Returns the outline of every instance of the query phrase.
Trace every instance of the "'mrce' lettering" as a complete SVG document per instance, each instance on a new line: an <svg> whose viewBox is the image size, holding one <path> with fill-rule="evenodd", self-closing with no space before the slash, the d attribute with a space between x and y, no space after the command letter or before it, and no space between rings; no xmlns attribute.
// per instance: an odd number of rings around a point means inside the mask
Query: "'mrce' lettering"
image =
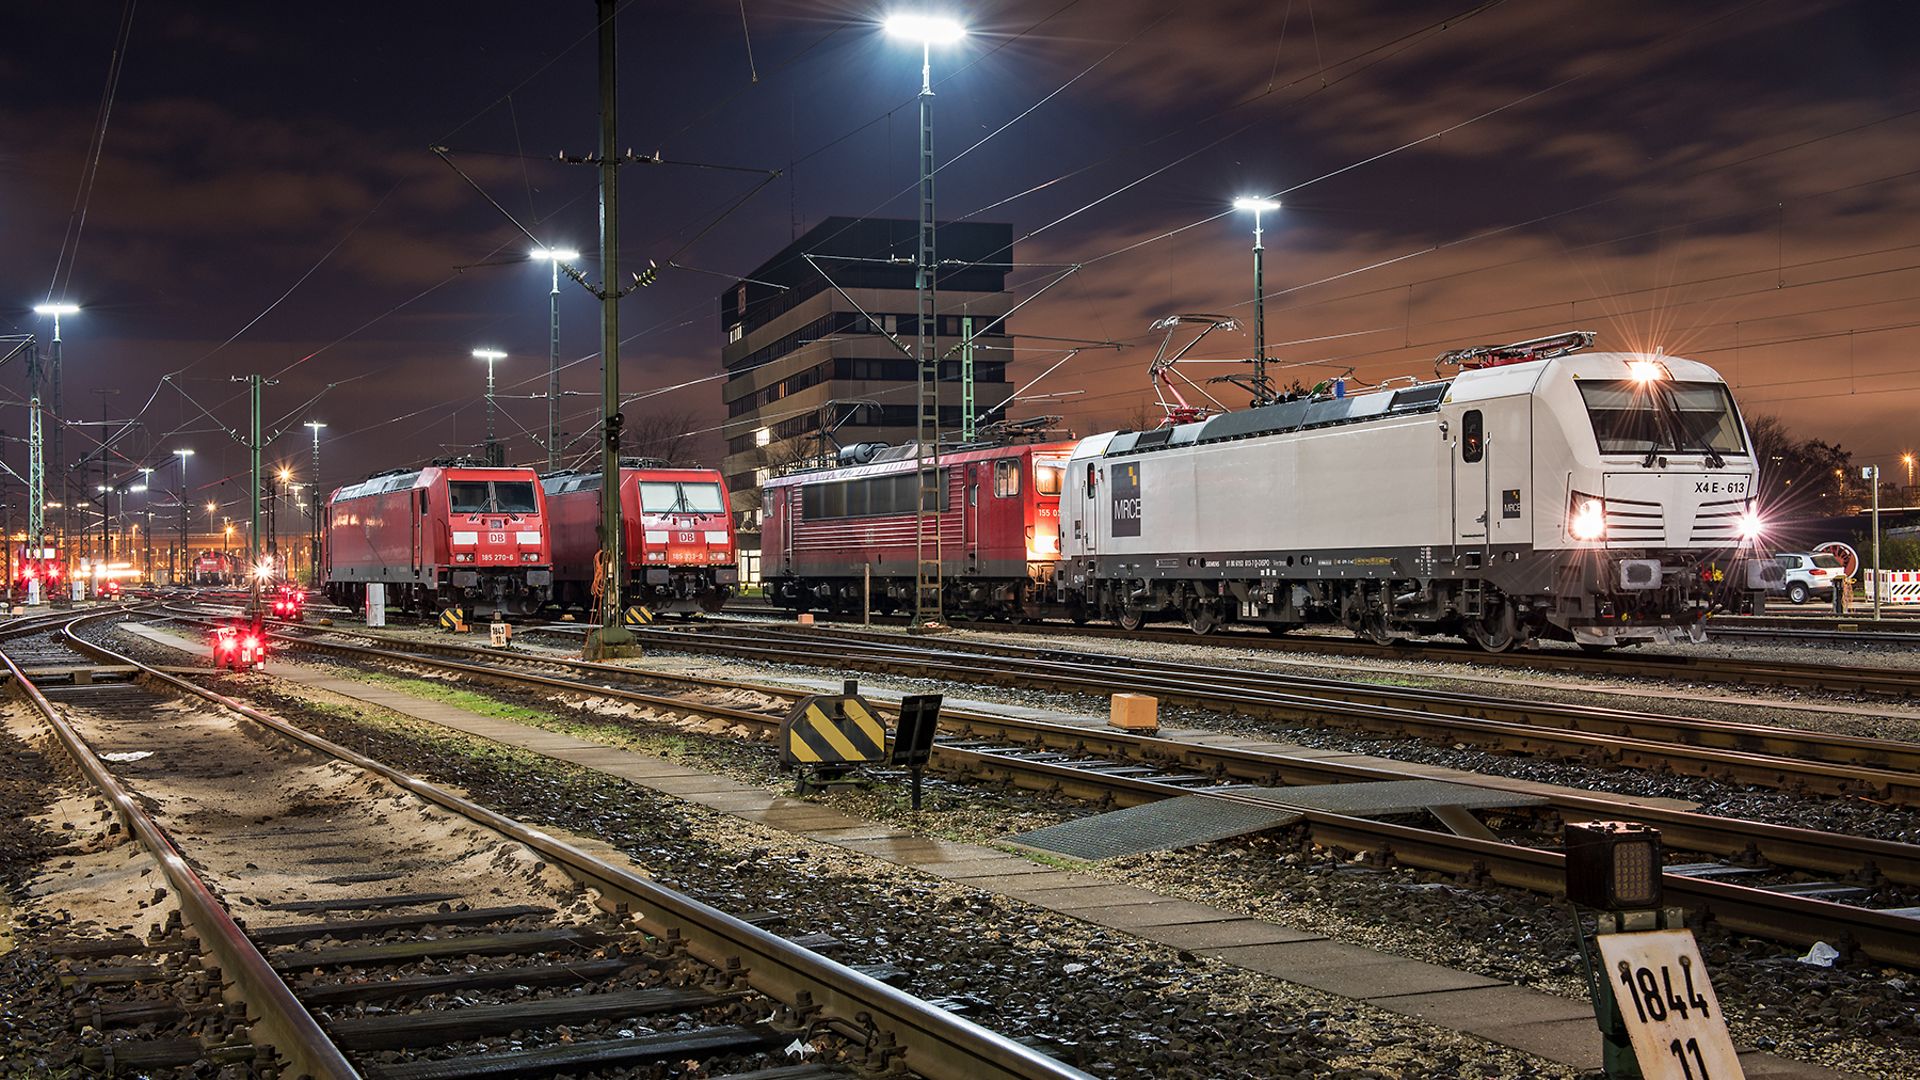
<svg viewBox="0 0 1920 1080"><path fill-rule="evenodd" d="M1133 498L1116 500L1114 512L1116 519L1131 520L1139 520L1140 516L1141 499Z"/></svg>

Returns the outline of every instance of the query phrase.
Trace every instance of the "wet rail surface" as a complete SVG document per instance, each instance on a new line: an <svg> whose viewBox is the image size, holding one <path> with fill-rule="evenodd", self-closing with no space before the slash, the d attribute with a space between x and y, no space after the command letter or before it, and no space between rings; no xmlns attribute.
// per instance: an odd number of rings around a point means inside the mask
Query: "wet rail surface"
<svg viewBox="0 0 1920 1080"><path fill-rule="evenodd" d="M1713 861L1669 868L1664 885L1672 900L1709 913L1731 929L1801 945L1842 934L1879 959L1920 968L1920 910L1908 907L1907 893L1920 881L1920 846L1656 808L1606 798L1562 795L1547 798L1547 809L1567 820L1640 820L1660 828L1672 849L1706 854ZM1109 805L1133 805L1186 794L1244 800L1229 788L1407 779L1406 773L984 713L949 710L943 714L943 737L935 746L935 767L955 774L1053 791ZM612 698L691 714L725 718L765 732L777 728L782 710L762 712L716 706L686 696L637 689L665 684L763 693L791 700L805 694L794 689L667 674L516 651L417 641L356 644L310 627L287 632L285 643L363 662L410 665L485 680ZM1564 889L1564 860L1557 850L1309 809L1304 825L1315 842L1348 850L1380 852L1414 866L1556 895ZM1736 883L1748 873L1770 867L1793 867L1843 878L1766 887ZM1886 894L1897 906L1862 906Z"/></svg>
<svg viewBox="0 0 1920 1080"><path fill-rule="evenodd" d="M223 1061L270 1046L293 1075L386 1077L392 1080L654 1069L658 1063L700 1061L715 1076L783 1065L779 1048L797 1039L817 1041L846 1065L821 1065L808 1075L829 1077L900 1064L928 1077L1074 1077L1082 1074L888 986L903 974L885 967L847 968L821 954L837 945L825 936L790 941L755 925L771 914L728 915L246 706L60 629L33 633L23 626L0 650L72 668L101 663L141 670L141 685L78 682L47 695L14 666L9 672L67 743L168 871L195 935L224 943L219 971L239 984L258 1046L241 1047L226 1029ZM566 885L550 902L499 902L494 874L475 881L394 840L396 819L409 812L442 819L447 809L493 834L492 864L557 867ZM207 803L221 784L259 794L276 768L291 771L284 807L221 812ZM125 1048L157 1067L207 1060L207 1039ZM315 773L352 774L384 797L314 800ZM158 801L170 826L192 837L193 870L174 837L142 805ZM263 844L278 855L273 889L259 881ZM201 835L208 818L239 826L231 836ZM192 726L192 745L166 738L168 722ZM222 897L244 887L248 904L238 919ZM141 748L103 751L127 763L109 772L94 746ZM201 785L172 792L198 760ZM593 888L602 911L566 900ZM165 1002L151 1002L142 1015L173 1019ZM178 1018L190 1019L194 1001L178 1000ZM495 1046L506 1032L516 1032L514 1049ZM618 1030L609 1038L580 1037L582 1032Z"/></svg>

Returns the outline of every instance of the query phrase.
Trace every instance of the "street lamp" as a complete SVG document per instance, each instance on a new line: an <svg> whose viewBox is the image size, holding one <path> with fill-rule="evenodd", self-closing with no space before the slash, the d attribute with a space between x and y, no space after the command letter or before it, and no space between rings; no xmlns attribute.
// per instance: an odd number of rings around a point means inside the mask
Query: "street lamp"
<svg viewBox="0 0 1920 1080"><path fill-rule="evenodd" d="M310 585L319 587L320 523L321 500L323 492L320 486L320 431L328 426L323 422L309 421L304 424L312 430L312 456L313 512L310 524Z"/></svg>
<svg viewBox="0 0 1920 1080"><path fill-rule="evenodd" d="M179 449L173 452L179 459L181 475L180 479L181 489L179 498L180 510L180 551L176 584L183 578L190 579L191 574L188 568L189 549L187 463L194 454L193 449Z"/></svg>
<svg viewBox="0 0 1920 1080"><path fill-rule="evenodd" d="M75 303L50 301L34 305L34 313L53 319L53 333L50 359L51 381L51 410L56 419L51 432L50 456L60 475L60 541L62 548L66 545L69 526L67 507L74 501L68 490L68 474L62 463L63 424L59 419L62 415L62 348L61 317L78 314L82 309ZM41 457L40 481L44 493L44 467L49 455L43 450Z"/></svg>
<svg viewBox="0 0 1920 1080"><path fill-rule="evenodd" d="M558 471L559 381L559 270L562 263L572 263L580 259L580 252L572 249L547 247L536 249L531 253L532 259L548 261L551 267L550 312L550 362L547 395L548 407L547 452L547 468L549 472Z"/></svg>
<svg viewBox="0 0 1920 1080"><path fill-rule="evenodd" d="M487 410L486 463L490 466L500 465L495 434L495 387L494 364L508 355L503 351L490 348L477 348L471 351L475 358L486 360L487 366L486 402Z"/></svg>
<svg viewBox="0 0 1920 1080"><path fill-rule="evenodd" d="M932 469L938 470L939 406L939 380L934 350L937 327L935 305L934 158L931 128L931 98L930 54L932 46L956 43L965 37L966 29L954 19L934 15L897 12L885 21L886 34L923 46L922 83L919 95L919 240L915 268L917 303L916 473L921 494L916 500L916 585L914 626L942 623L943 569L939 552L940 511L937 498L928 509L929 445L932 449Z"/></svg>
<svg viewBox="0 0 1920 1080"><path fill-rule="evenodd" d="M1906 487L1911 490L1914 486L1914 472L1916 461L1916 455L1910 452L1902 455L1901 460L1906 469Z"/></svg>
<svg viewBox="0 0 1920 1080"><path fill-rule="evenodd" d="M1234 200L1233 207L1239 211L1251 211L1254 216L1254 241L1253 245L1255 304L1255 330L1256 346L1253 381L1254 399L1251 405L1258 406L1266 404L1272 399L1265 372L1266 360L1264 324L1263 235L1261 215L1281 208L1280 201L1259 197L1241 197Z"/></svg>

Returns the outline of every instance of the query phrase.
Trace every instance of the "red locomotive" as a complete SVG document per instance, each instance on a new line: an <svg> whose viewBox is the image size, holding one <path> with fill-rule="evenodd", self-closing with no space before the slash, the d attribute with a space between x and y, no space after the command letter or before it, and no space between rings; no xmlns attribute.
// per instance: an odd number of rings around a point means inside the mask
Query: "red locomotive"
<svg viewBox="0 0 1920 1080"><path fill-rule="evenodd" d="M329 501L323 553L323 573L327 597L350 608L363 605L367 584L384 583L387 604L402 611L423 612L455 606L534 613L551 597L552 565L542 488L532 469L439 464L425 468L385 472L334 492Z"/></svg>
<svg viewBox="0 0 1920 1080"><path fill-rule="evenodd" d="M839 467L774 477L765 488L762 551L769 599L790 610L858 611L868 588L874 609L882 613L913 605L916 582L916 447L863 444L841 451ZM943 605L953 613L976 617L1038 618L1044 611L1060 552L1059 499L1071 442L960 448L938 454Z"/></svg>
<svg viewBox="0 0 1920 1080"><path fill-rule="evenodd" d="M240 565L240 558L228 553L208 550L199 554L193 564L193 579L195 583L206 585L223 585L232 584L245 580Z"/></svg>
<svg viewBox="0 0 1920 1080"><path fill-rule="evenodd" d="M626 459L621 468L623 603L645 605L655 611L687 614L718 611L738 582L729 496L716 469L673 468L654 459ZM602 473L571 471L546 475L542 480L552 527L554 566L553 598L558 603L584 605L590 603L600 532Z"/></svg>

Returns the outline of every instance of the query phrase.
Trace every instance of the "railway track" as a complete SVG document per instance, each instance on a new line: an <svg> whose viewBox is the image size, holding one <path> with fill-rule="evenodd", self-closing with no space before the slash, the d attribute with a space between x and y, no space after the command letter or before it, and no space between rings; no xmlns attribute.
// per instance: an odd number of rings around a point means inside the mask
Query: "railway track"
<svg viewBox="0 0 1920 1080"><path fill-rule="evenodd" d="M1514 753L1556 756L1649 770L1669 770L1743 784L1920 805L1920 746L1885 740L1617 709L1505 699L1445 690L1388 686L1116 655L979 642L932 643L889 634L819 633L792 628L743 630L714 625L691 630L653 628L641 632L643 640L693 651L783 663L841 665L896 674L988 682L1009 686L1101 694L1126 690L1192 705L1299 724L1465 743Z"/></svg>
<svg viewBox="0 0 1920 1080"><path fill-rule="evenodd" d="M1203 637L1184 630L1123 630L1119 628L1061 623L957 622L961 628L990 629L997 633L1125 639L1183 645L1215 641L1246 649L1308 655L1380 657L1503 668L1549 668L1568 673L1817 690L1839 693L1904 698L1920 696L1920 671L1834 664L1736 660L1697 655L1636 654L1630 649L1598 653L1548 646L1492 654L1465 644L1404 640L1387 647L1349 637L1306 634L1275 635L1254 630L1222 630ZM791 620L786 612L762 604L727 608L728 613ZM905 618L873 617L882 624L904 624ZM1719 632L1717 622L1710 624L1710 637ZM1880 642L1884 634L1867 639ZM1754 636L1741 629L1739 636Z"/></svg>
<svg viewBox="0 0 1920 1080"><path fill-rule="evenodd" d="M1731 929L1802 945L1818 940L1847 940L1881 960L1920 968L1920 909L1908 907L1920 882L1920 846L1649 807L1596 796L1557 795L1547 798L1543 810L1562 820L1639 820L1660 829L1671 849L1703 854L1713 861L1669 867L1664 884L1671 900L1709 914ZM935 744L934 768L956 775L1052 791L1110 806L1128 806L1189 794L1247 801L1234 787L1312 785L1407 779L1401 772L951 708L942 715L943 738ZM759 711L715 705L681 693L658 693L661 684L698 691L751 692L790 702L805 694L792 689L657 672L456 643L355 644L302 629L282 635L287 644L365 663L411 666L473 679L611 699L675 713L720 718L771 734L786 709ZM1564 859L1557 851L1505 841L1469 827L1467 835L1307 809L1304 826L1313 843L1380 854L1419 867L1555 895L1564 887ZM1744 875L1796 869L1843 880L1784 881L1770 887L1737 883ZM1877 897L1888 909L1860 906Z"/></svg>
<svg viewBox="0 0 1920 1080"><path fill-rule="evenodd" d="M664 1062L697 1062L716 1077L781 1065L778 1048L797 1039L814 1046L822 1078L897 1066L924 1077L1069 1078L1085 1075L887 985L899 971L850 968L820 954L832 939L790 941L754 924L773 916L735 917L230 698L77 635L75 627L118 611L0 628L7 673L126 827L157 860L188 927L216 958L219 980L230 980L249 1011L244 1031L226 1031L218 1059L265 1062L269 1048L283 1075L418 1080L652 1069ZM445 811L486 830L496 850L467 877L430 857L413 870L391 835L414 805L428 821ZM221 815L218 789L273 790L273 768L305 772L288 783L288 805L243 817L256 834L180 840ZM485 871L524 851L520 865L556 867L572 905L488 902L501 878ZM209 1060L204 1040L175 1038L162 1045L123 1041L115 1058L157 1068ZM102 663L138 672L141 682L40 687L27 669ZM385 796L313 802L308 780L345 762ZM158 1000L143 1005L135 1022L193 1018L201 1002ZM276 886L264 885L248 857L266 860L263 844L281 857ZM119 977L138 982L154 945L136 944ZM245 882L249 912L239 919L223 894ZM111 757L140 779L117 776L98 747L143 748ZM193 726L194 740L164 738L169 715ZM241 729L258 726L278 736L271 747ZM619 1028L607 1038L575 1037L608 1026ZM146 807L168 805L163 825ZM410 886L398 894L382 884L401 879ZM508 1031L516 1034L512 1050L496 1044ZM310 860L286 851L326 851Z"/></svg>

